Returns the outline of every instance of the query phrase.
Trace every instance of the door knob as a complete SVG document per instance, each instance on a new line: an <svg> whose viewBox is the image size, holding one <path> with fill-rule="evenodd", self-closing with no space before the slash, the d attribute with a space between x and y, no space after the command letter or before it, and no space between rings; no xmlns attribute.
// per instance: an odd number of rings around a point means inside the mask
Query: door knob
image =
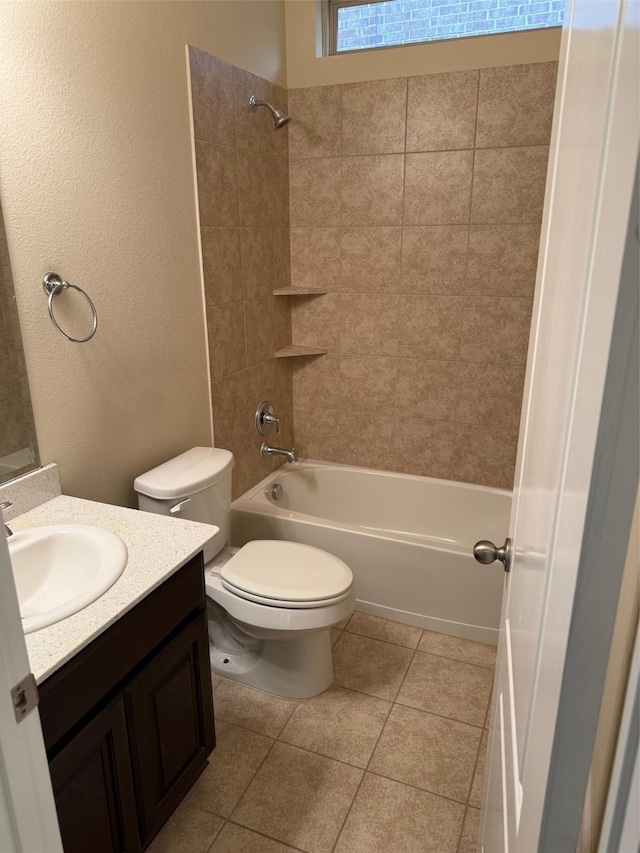
<svg viewBox="0 0 640 853"><path fill-rule="evenodd" d="M512 556L512 539L506 538L503 546L497 547L493 542L486 540L478 541L473 548L473 553L475 560L482 564L490 564L497 560L503 563L504 569L507 573L510 571L511 560Z"/></svg>

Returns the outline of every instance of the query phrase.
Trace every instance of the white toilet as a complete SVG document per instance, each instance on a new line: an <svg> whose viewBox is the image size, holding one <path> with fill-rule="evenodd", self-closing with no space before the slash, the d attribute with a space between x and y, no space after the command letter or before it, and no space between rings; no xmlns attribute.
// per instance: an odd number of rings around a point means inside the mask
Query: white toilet
<svg viewBox="0 0 640 853"><path fill-rule="evenodd" d="M238 549L227 547L230 527L232 454L224 449L199 447L192 449L136 478L134 483L140 509L216 525L220 531L204 546L205 586L208 599L209 641L211 669L215 673L275 694L295 698L315 696L329 687L333 679L330 628L351 614L355 602L352 573L347 565L335 556L311 546L276 540L255 540Z"/></svg>

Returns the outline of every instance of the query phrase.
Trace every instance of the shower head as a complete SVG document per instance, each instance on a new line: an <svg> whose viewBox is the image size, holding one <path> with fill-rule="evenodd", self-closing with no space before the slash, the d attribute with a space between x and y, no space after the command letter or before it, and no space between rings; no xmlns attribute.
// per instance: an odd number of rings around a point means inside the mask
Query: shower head
<svg viewBox="0 0 640 853"><path fill-rule="evenodd" d="M275 130L279 130L291 121L291 116L286 115L280 110L274 107L269 103L265 101L260 101L256 99L255 95L252 95L249 100L249 104L253 110L262 106L268 108L272 115L275 125Z"/></svg>

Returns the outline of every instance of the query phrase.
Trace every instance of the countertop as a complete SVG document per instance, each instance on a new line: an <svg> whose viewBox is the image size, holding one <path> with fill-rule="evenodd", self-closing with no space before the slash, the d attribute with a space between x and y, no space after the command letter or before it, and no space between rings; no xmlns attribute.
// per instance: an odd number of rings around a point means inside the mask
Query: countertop
<svg viewBox="0 0 640 853"><path fill-rule="evenodd" d="M121 576L111 588L94 602L77 613L50 626L26 635L26 643L33 674L39 684L127 612L202 549L219 528L213 526L65 496L59 496L13 519L10 523L14 532L30 528L55 524L87 524L104 528L118 535L125 542L128 552L127 564Z"/></svg>

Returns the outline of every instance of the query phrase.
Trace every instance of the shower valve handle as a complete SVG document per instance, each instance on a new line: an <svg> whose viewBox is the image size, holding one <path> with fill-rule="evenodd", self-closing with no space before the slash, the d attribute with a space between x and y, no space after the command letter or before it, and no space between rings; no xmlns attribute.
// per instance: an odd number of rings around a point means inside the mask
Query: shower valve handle
<svg viewBox="0 0 640 853"><path fill-rule="evenodd" d="M274 424L276 428L276 433L280 434L280 420L275 415L272 403L267 400L263 400L257 408L255 415L255 427L258 434L264 436L268 434Z"/></svg>

